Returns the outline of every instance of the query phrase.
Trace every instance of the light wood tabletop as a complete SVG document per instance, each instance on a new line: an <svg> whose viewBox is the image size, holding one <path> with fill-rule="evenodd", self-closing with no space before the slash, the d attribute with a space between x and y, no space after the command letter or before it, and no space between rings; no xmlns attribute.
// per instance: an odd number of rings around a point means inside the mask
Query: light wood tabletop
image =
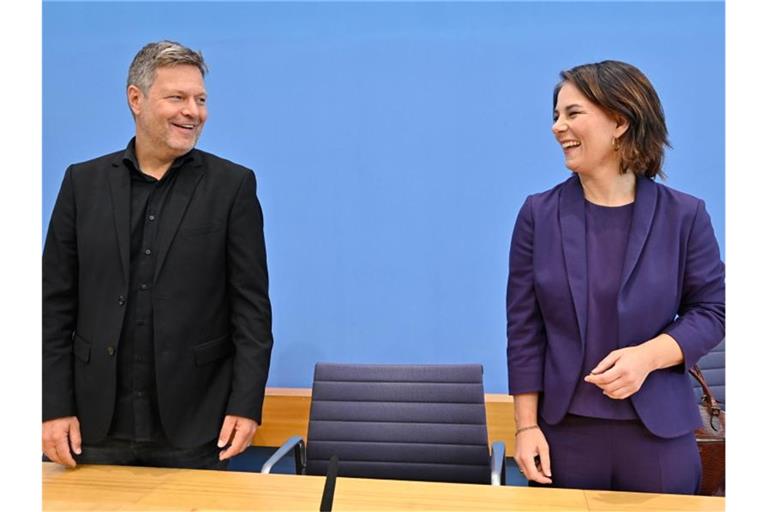
<svg viewBox="0 0 768 512"><path fill-rule="evenodd" d="M176 510L181 511L314 511L319 509L325 477L195 470L85 465L70 470L52 463L42 463L43 510L112 511ZM361 511L538 511L648 511L723 511L724 498L517 487L496 487L477 485L363 479L339 477L337 481L333 506L334 512Z"/></svg>

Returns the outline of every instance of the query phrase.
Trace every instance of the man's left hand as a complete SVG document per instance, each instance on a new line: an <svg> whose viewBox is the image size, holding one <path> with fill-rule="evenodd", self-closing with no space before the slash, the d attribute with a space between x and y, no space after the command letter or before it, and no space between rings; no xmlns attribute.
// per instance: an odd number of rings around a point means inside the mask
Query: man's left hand
<svg viewBox="0 0 768 512"><path fill-rule="evenodd" d="M249 418L231 415L226 415L219 435L218 447L223 448L229 444L227 448L221 451L219 455L219 460L224 460L240 454L251 445L252 439L257 429L257 422Z"/></svg>

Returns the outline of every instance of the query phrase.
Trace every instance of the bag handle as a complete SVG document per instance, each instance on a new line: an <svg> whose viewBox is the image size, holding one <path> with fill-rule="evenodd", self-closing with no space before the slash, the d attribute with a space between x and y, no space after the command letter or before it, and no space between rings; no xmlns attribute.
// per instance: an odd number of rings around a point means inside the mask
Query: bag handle
<svg viewBox="0 0 768 512"><path fill-rule="evenodd" d="M689 373L694 377L701 386L703 394L702 401L709 411L711 416L711 425L715 430L719 429L721 409L718 402L708 385L699 366L695 365L689 369Z"/></svg>

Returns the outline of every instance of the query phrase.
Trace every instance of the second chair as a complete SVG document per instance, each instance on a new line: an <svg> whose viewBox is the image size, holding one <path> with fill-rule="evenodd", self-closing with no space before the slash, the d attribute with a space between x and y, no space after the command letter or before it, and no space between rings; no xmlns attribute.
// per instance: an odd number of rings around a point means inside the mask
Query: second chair
<svg viewBox="0 0 768 512"><path fill-rule="evenodd" d="M294 453L297 474L325 475L331 455L339 458L338 475L343 476L452 482L505 484L504 442L495 442L489 456L482 369L482 365L378 365L318 363L315 367L307 442L297 435L290 439L262 466L262 473L269 473L275 463L290 452Z"/></svg>

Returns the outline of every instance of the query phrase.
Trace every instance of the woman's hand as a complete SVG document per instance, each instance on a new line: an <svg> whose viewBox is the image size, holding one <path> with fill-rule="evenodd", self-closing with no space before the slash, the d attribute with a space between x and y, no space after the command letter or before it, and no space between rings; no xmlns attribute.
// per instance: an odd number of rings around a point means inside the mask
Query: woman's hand
<svg viewBox="0 0 768 512"><path fill-rule="evenodd" d="M615 399L626 399L639 390L650 372L658 369L670 367L683 362L683 354L677 342L670 336L666 334L662 334L637 346L628 347L612 351L600 362L584 380L601 388L606 396Z"/></svg>
<svg viewBox="0 0 768 512"><path fill-rule="evenodd" d="M533 481L543 484L552 484L549 451L549 447L543 432L537 427L520 431L516 436L516 446L514 458L519 468L527 479Z"/></svg>
<svg viewBox="0 0 768 512"><path fill-rule="evenodd" d="M623 399L627 398L639 390L648 375L653 369L650 356L642 344L613 351L600 362L584 380L601 388L606 396L615 399Z"/></svg>

